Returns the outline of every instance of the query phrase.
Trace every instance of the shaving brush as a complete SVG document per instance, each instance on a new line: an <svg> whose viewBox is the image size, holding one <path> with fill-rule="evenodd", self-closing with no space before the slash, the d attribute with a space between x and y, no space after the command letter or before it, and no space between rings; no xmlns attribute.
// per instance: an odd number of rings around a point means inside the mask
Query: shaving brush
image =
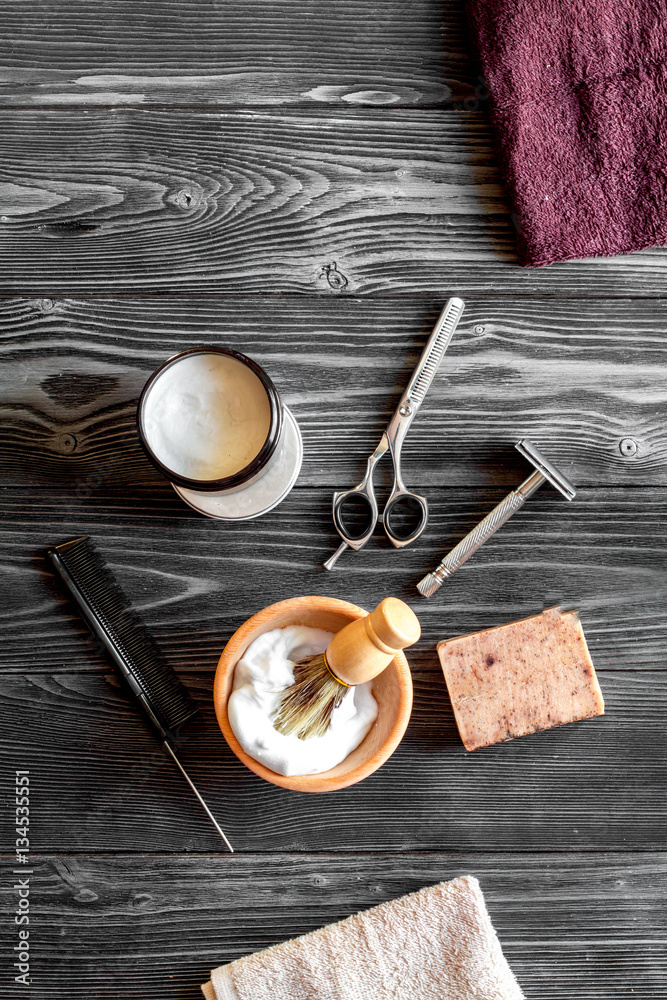
<svg viewBox="0 0 667 1000"><path fill-rule="evenodd" d="M370 614L349 624L334 635L325 652L297 661L294 665L294 683L284 691L273 720L275 729L285 735L295 734L301 740L323 736L328 729L333 711L341 704L349 688L373 679L385 669L399 651L413 644L419 639L421 631L419 622L414 612L401 600L390 597L384 599Z"/></svg>

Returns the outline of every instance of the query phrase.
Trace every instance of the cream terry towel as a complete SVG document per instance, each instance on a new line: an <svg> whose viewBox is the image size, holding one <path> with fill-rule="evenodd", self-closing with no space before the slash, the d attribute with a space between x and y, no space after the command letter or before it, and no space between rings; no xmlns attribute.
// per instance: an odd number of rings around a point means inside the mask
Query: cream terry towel
<svg viewBox="0 0 667 1000"><path fill-rule="evenodd" d="M201 987L207 1000L390 1000L525 1000L505 959L488 914L478 880L467 875L381 905L314 932L241 959L212 971L210 982Z"/></svg>

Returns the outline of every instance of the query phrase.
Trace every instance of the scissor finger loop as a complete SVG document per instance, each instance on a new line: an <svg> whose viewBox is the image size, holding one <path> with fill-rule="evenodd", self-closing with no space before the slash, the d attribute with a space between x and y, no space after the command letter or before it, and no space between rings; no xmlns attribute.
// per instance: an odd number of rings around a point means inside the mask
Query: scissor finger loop
<svg viewBox="0 0 667 1000"><path fill-rule="evenodd" d="M426 499L418 494L403 490L392 495L386 503L382 517L384 529L389 539L396 548L402 548L414 542L425 529L428 518L428 505Z"/></svg>
<svg viewBox="0 0 667 1000"><path fill-rule="evenodd" d="M365 544L373 533L379 517L377 503L371 483L366 486L335 493L333 501L333 517L335 526L342 539L352 548L357 550Z"/></svg>

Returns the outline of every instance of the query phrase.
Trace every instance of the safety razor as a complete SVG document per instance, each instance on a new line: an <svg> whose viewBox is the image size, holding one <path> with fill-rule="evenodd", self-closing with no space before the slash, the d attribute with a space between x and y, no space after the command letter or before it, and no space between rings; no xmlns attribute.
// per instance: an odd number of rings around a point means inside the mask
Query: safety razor
<svg viewBox="0 0 667 1000"><path fill-rule="evenodd" d="M518 510L522 507L527 499L547 481L562 493L567 500L571 501L576 496L576 489L558 469L544 457L531 442L524 438L517 442L515 446L519 453L534 465L534 470L517 489L513 490L474 528L449 552L434 571L426 575L417 585L418 591L425 597L429 598L439 589L443 582L451 576Z"/></svg>

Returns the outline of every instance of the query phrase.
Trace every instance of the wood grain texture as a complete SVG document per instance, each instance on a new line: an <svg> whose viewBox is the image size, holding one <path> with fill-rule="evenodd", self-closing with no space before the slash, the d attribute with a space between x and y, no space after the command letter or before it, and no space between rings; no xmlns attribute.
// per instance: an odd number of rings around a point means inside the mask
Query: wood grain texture
<svg viewBox="0 0 667 1000"><path fill-rule="evenodd" d="M0 105L107 105L140 104L249 105L449 105L452 101L479 100L475 90L479 85L468 53L462 4L453 0L438 5L426 0L412 0L409 9L396 0L380 4L371 0L345 0L329 6L310 0L269 0L215 4L192 0L186 4L140 0L129 5L113 0L101 8L88 0L76 4L55 0L34 6L6 0L3 4L3 75Z"/></svg>
<svg viewBox="0 0 667 1000"><path fill-rule="evenodd" d="M31 770L32 907L34 934L31 994L39 1000L196 1000L211 967L431 883L469 872L478 876L506 954L529 1000L664 1000L667 977L665 799L667 433L666 250L529 271L516 265L515 234L487 118L488 93L471 60L461 0L315 3L311 0L77 2L4 0L0 110L0 746L7 766ZM263 783L231 754L214 719L211 687L223 642L251 613L282 597L332 594L369 608L388 593L409 599L422 619L423 639L409 654L416 689L412 721L394 756L359 786L307 797ZM306 456L299 485L282 506L260 521L224 526L193 514L150 467L136 443L134 408L142 384L157 364L180 349L212 341L248 352L268 369L303 428ZM457 733L434 646L438 639L516 619L558 602L579 608L608 707L602 717L467 755ZM203 710L184 735L180 756L241 854L230 856L57 584L43 558L47 545L88 531ZM429 528L416 545L399 554L380 536L329 575L320 566L337 542L329 516L332 488L354 483L402 391L445 298L454 293L467 298L467 313L405 448L404 477L432 503ZM526 434L582 489L571 506L544 489L430 601L417 597L414 583L527 471L511 445ZM13 901L8 894L3 929L13 927Z"/></svg>
<svg viewBox="0 0 667 1000"><path fill-rule="evenodd" d="M498 532L430 601L418 596L416 582L499 498L498 491L449 490L434 503L428 529L413 546L397 552L378 534L360 554L346 553L333 573L320 566L339 541L330 521L330 492L296 489L281 507L258 521L222 524L191 512L166 485L160 492L118 493L103 485L84 501L71 493L4 491L0 501L0 557L6 597L0 618L3 670L101 670L105 661L95 654L74 609L68 605L45 557L47 546L88 533L178 670L214 670L224 642L253 613L281 599L312 594L340 597L369 609L388 594L405 598L418 613L424 634L407 658L422 657L437 672L436 641L514 620L559 603L580 611L596 666L611 670L665 669L667 581L664 571L666 500L661 490L584 490L570 506L555 494L538 496Z"/></svg>
<svg viewBox="0 0 667 1000"><path fill-rule="evenodd" d="M395 753L379 770L352 787L329 793L308 795L275 787L250 772L229 750L214 719L211 674L185 674L188 686L201 708L201 718L186 728L179 757L238 851L346 851L523 850L528 852L663 849L667 809L664 793L667 753L662 735L667 697L665 672L599 672L607 714L468 754L458 736L442 674L413 665L414 707L408 730ZM115 673L51 673L38 661L30 674L4 674L0 680L3 754L10 768L30 769L35 821L31 826L31 848L36 851L225 852L219 837L134 704L125 697Z"/></svg>
<svg viewBox="0 0 667 1000"><path fill-rule="evenodd" d="M40 1000L66 998L200 1000L199 986L213 967L434 883L469 873L478 876L501 946L528 1000L635 1000L663 1000L667 958L663 936L667 863L665 854L581 856L555 853L548 859L514 853L503 856L463 853L425 856L379 857L360 854L306 858L290 855L208 858L121 857L98 859L77 856L36 858L31 897L39 931L39 950L35 957L31 995Z"/></svg>
<svg viewBox="0 0 667 1000"><path fill-rule="evenodd" d="M0 187L0 262L3 291L36 294L125 291L290 292L327 295L414 292L477 294L490 291L572 297L660 295L664 290L665 248L619 257L567 263L530 271L516 266L514 231L484 113L410 110L323 112L318 116L249 110L236 112L111 110L89 111L4 111L0 113L0 156L4 162Z"/></svg>
<svg viewBox="0 0 667 1000"><path fill-rule="evenodd" d="M139 447L134 424L137 397L152 369L177 351L204 343L226 344L251 355L267 369L300 423L306 455L299 483L339 488L356 482L404 388L443 303L436 298L364 299L341 296L321 299L317 307L303 297L183 297L171 296L128 299L0 298L0 474L7 485L58 486L81 497L98 493L101 485L132 488L158 485L160 481ZM527 468L512 444L525 434L577 484L642 485L667 483L667 432L663 415L667 399L667 305L655 302L472 298L404 448L404 474L408 484L435 487L456 485L517 486Z"/></svg>

